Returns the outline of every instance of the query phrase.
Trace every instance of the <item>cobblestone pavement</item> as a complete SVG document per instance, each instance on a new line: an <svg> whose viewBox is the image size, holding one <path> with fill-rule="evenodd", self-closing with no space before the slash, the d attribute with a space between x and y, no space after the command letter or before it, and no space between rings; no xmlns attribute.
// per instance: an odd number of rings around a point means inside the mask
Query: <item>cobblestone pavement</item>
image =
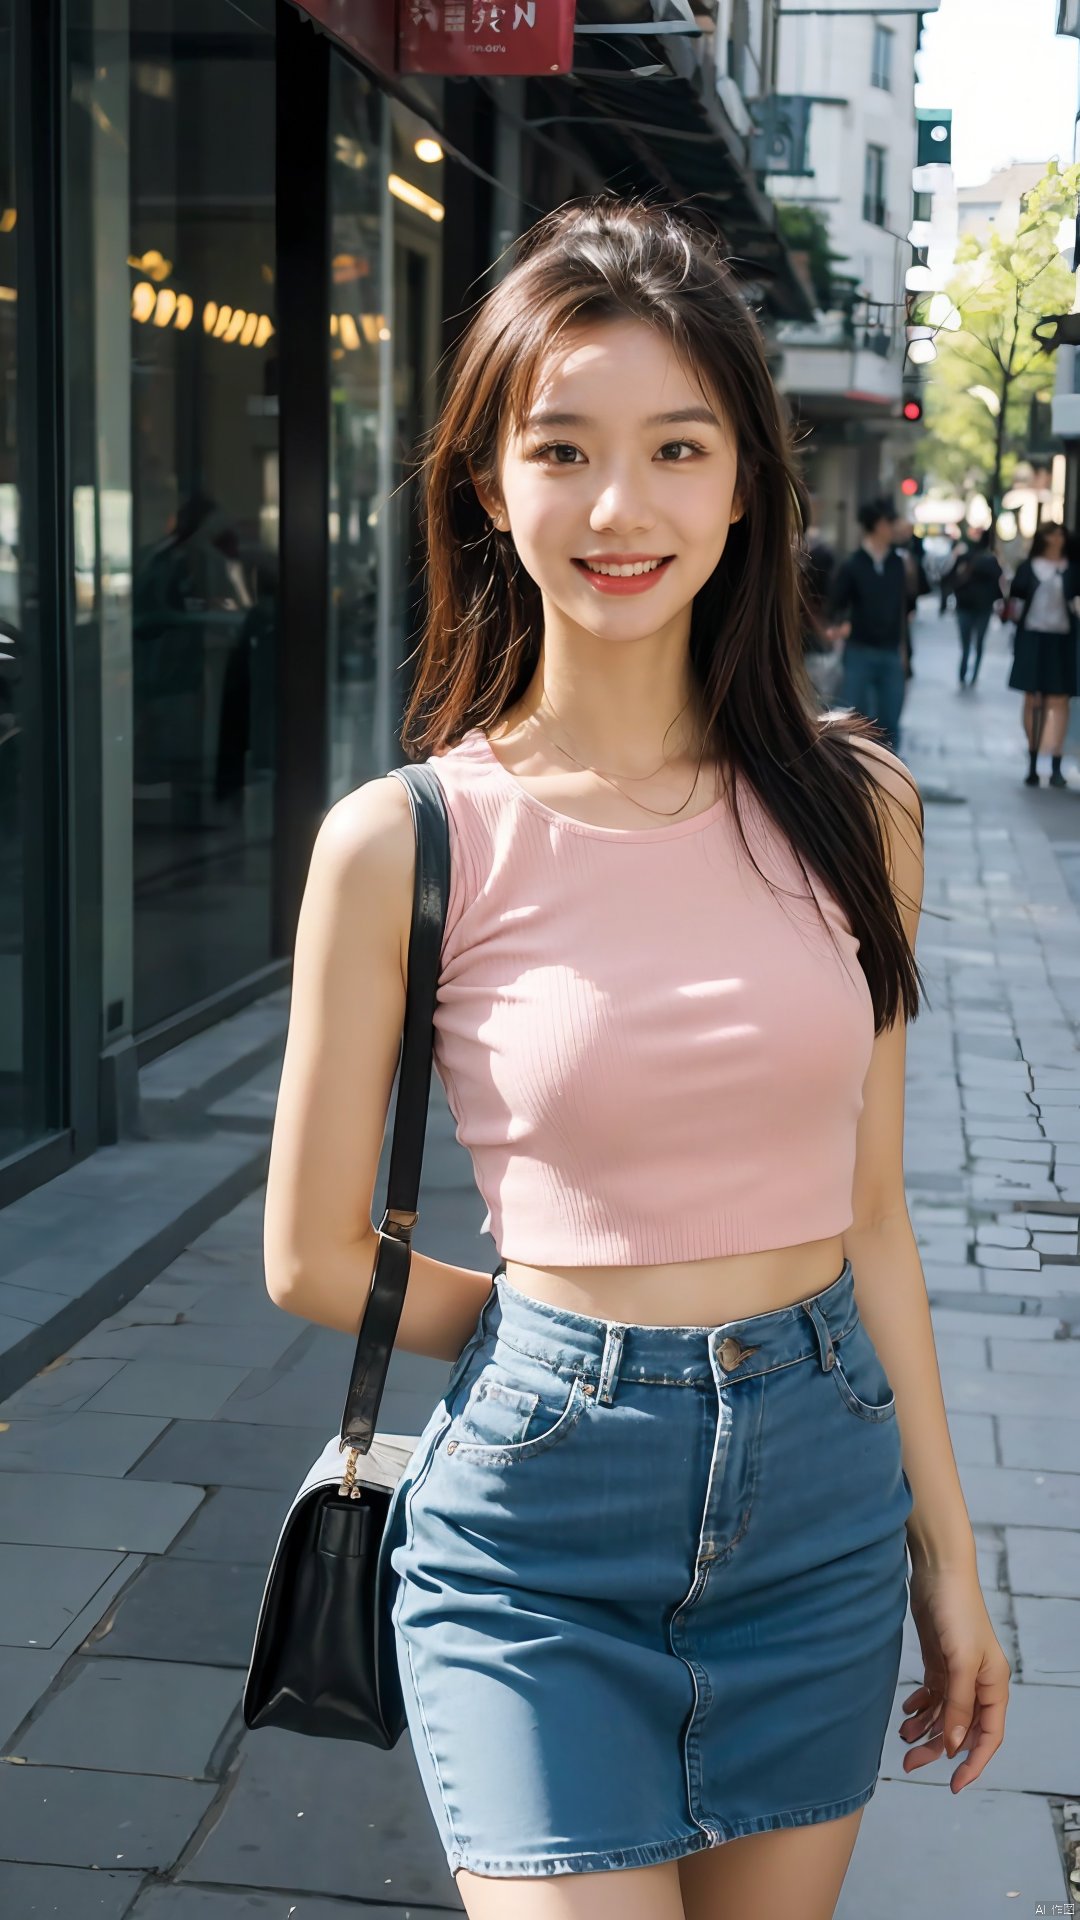
<svg viewBox="0 0 1080 1920"><path fill-rule="evenodd" d="M350 1343L279 1313L263 1293L259 1255L260 1193L211 1228L131 1303L0 1407L0 1907L5 1919L144 1920L325 1920L363 1906L389 1919L459 1906L419 1792L407 1740L391 1755L269 1732L243 1736L237 1707L264 1570L286 1502L339 1414ZM908 1188L932 1299L951 1427L979 1543L984 1589L1015 1673L1005 1744L978 1785L951 1796L948 1761L903 1776L899 1700L922 1675L910 1631L881 1781L868 1809L839 1910L843 1920L1047 1911L1065 1900L1068 1826L1080 1796L1080 1267L1076 1234L1080 1205L1080 768L1070 762L1071 792L1023 789L1024 753L1002 634L992 633L978 690L957 692L952 623L920 619L903 750L929 793L927 897L918 950L933 1000L909 1033ZM444 1106L433 1110L419 1246L453 1261L490 1269L495 1251L477 1236L482 1213ZM415 1430L439 1391L443 1368L398 1356L384 1413L387 1426Z"/></svg>

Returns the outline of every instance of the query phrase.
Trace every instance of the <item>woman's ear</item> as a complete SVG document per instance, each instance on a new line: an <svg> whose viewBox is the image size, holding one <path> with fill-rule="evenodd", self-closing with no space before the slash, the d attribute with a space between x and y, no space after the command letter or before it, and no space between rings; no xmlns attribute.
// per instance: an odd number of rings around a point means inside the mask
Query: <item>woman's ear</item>
<svg viewBox="0 0 1080 1920"><path fill-rule="evenodd" d="M487 515L496 531L509 532L509 523L504 506L496 491L479 478L470 467L470 477L481 508Z"/></svg>

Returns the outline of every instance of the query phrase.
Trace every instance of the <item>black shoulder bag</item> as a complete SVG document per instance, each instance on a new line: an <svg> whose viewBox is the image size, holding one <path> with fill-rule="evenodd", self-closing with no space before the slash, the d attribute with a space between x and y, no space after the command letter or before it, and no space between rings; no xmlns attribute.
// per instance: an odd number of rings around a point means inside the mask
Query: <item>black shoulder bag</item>
<svg viewBox="0 0 1080 1920"><path fill-rule="evenodd" d="M404 1023L385 1212L379 1230L378 1249L352 1367L340 1435L331 1439L303 1483L286 1517L267 1577L243 1697L243 1717L249 1728L271 1725L315 1736L352 1739L383 1748L393 1748L406 1725L394 1649L379 1586L380 1547L393 1492L417 1443L415 1436L376 1436L376 1422L408 1283L432 1069L433 1021L449 886L450 855L447 819L439 779L424 765L392 769L408 788L417 846Z"/></svg>

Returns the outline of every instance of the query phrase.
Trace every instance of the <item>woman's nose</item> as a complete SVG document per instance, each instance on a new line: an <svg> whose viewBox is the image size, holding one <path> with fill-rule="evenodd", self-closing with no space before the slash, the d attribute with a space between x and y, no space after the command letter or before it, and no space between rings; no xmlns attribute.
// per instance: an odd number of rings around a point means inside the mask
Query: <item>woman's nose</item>
<svg viewBox="0 0 1080 1920"><path fill-rule="evenodd" d="M655 516L647 497L642 491L628 484L626 480L612 478L597 495L590 516L590 526L595 532L603 529L642 530L654 525Z"/></svg>

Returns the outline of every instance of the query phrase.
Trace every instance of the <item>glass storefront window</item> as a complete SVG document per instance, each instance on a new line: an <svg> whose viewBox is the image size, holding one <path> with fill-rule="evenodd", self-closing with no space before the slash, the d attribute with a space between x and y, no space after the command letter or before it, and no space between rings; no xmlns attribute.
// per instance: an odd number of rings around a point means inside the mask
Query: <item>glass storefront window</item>
<svg viewBox="0 0 1080 1920"><path fill-rule="evenodd" d="M412 642L419 610L419 536L414 468L423 435L432 422L441 294L441 236L444 168L438 144L424 120L381 92L336 55L332 69L330 128L331 206L331 454L329 544L330 590L330 801L394 764L404 691L404 664Z"/></svg>
<svg viewBox="0 0 1080 1920"><path fill-rule="evenodd" d="M105 1031L144 1031L254 972L271 958L272 817L278 526L278 418L275 339L275 46L273 0L69 0L69 325L76 362L72 365L73 537L77 618L99 627L102 664Z"/></svg>
<svg viewBox="0 0 1080 1920"><path fill-rule="evenodd" d="M56 908L59 883L58 856L50 825L57 813L59 739L48 691L55 679L51 622L43 620L36 507L38 446L30 194L28 190L28 105L19 75L29 21L18 0L0 0L0 1160L59 1127L59 985Z"/></svg>

